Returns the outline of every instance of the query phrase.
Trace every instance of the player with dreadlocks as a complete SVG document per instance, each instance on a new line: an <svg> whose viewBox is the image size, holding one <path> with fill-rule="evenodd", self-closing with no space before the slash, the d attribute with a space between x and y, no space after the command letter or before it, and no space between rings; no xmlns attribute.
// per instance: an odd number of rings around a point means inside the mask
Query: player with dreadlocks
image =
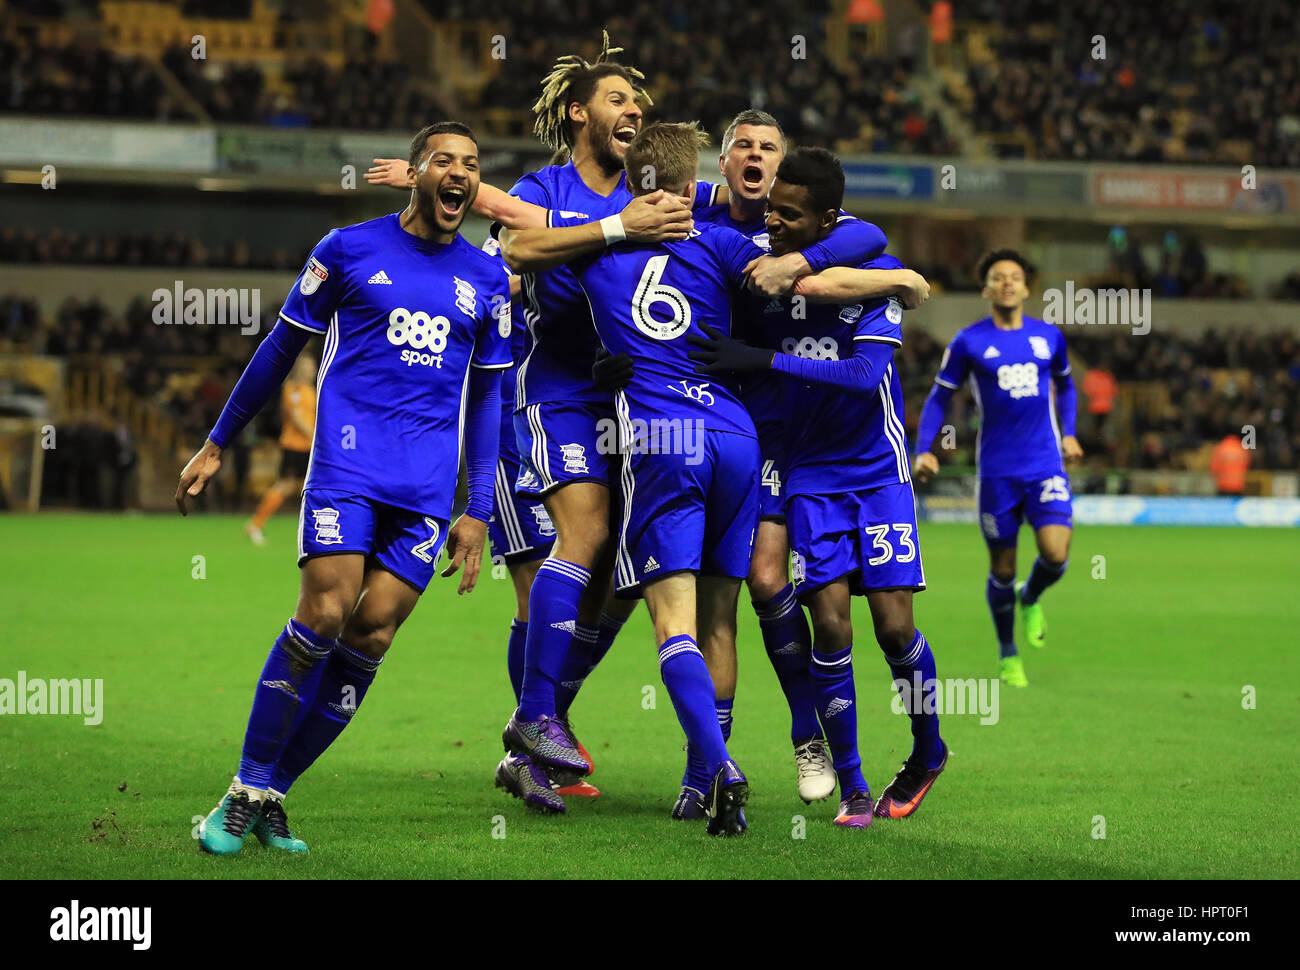
<svg viewBox="0 0 1300 970"><path fill-rule="evenodd" d="M643 108L652 104L640 71L612 60L622 49L610 47L607 33L594 63L572 54L558 58L534 107L536 136L555 151L570 156L521 178L507 195L482 187L476 211L494 218L503 256L513 270L542 259L556 268L522 275L521 298L528 332L517 367L514 422L519 470L515 495L525 503L543 502L557 536L549 555L534 574L526 605L520 597L511 643L522 636L525 649L509 651L512 681L519 683L518 708L502 734L508 753L497 769L497 782L534 808L562 812L565 803L552 789L551 780L567 783L590 772L590 759L580 750L567 722L567 710L583 680L605 654L635 603L609 597L614 557L610 537L610 481L617 471L617 428L611 393L594 387L591 371L600 346L581 287L564 263L618 241L655 242L682 240L693 226L689 211L677 197L654 191L634 199L623 174L625 150L642 127ZM697 205L726 200L718 187L702 182L695 193ZM592 221L550 229L552 211ZM366 178L391 184L382 159Z"/></svg>

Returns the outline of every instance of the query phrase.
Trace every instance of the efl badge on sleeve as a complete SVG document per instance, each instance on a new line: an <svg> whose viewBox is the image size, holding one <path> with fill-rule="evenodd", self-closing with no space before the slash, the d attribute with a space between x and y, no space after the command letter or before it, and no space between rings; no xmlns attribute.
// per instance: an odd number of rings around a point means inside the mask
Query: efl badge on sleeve
<svg viewBox="0 0 1300 970"><path fill-rule="evenodd" d="M903 313L903 309L901 304L895 297L890 297L885 314L887 320L892 324L897 325L901 324Z"/></svg>
<svg viewBox="0 0 1300 970"><path fill-rule="evenodd" d="M328 271L324 265L313 256L309 260L308 265L301 277L299 285L300 292L305 296L311 296L328 277Z"/></svg>

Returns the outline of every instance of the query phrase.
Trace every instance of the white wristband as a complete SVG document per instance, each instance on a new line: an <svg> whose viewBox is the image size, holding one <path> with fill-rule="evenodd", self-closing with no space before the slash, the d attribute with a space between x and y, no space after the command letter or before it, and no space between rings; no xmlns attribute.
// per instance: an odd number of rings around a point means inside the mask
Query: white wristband
<svg viewBox="0 0 1300 970"><path fill-rule="evenodd" d="M626 240L626 233L620 215L612 215L599 221L607 247Z"/></svg>

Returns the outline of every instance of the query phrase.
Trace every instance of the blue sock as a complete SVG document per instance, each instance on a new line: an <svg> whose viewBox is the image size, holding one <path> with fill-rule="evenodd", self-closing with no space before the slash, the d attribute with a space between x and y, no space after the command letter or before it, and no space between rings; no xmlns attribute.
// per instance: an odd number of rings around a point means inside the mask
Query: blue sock
<svg viewBox="0 0 1300 970"><path fill-rule="evenodd" d="M999 658L1005 658L1017 654L1013 633L1015 596L1014 589L1014 579L1003 585L990 572L986 585L986 597L993 619L999 643Z"/></svg>
<svg viewBox="0 0 1300 970"><path fill-rule="evenodd" d="M1021 591L1021 603L1027 606L1034 605L1042 593L1062 577L1068 565L1068 559L1057 567L1044 562L1042 558L1038 556L1034 561L1030 575L1025 585Z"/></svg>
<svg viewBox="0 0 1300 970"><path fill-rule="evenodd" d="M528 622L515 619L511 624L508 642L507 655L508 674L517 705L521 695L524 672L525 645L528 628Z"/></svg>
<svg viewBox="0 0 1300 970"><path fill-rule="evenodd" d="M598 628L594 628L579 624L575 628L573 640L559 675L559 682L556 689L556 714L566 716L571 705L583 683L608 652L624 621L601 614Z"/></svg>
<svg viewBox="0 0 1300 970"><path fill-rule="evenodd" d="M335 641L320 636L291 618L274 643L258 680L244 740L238 778L250 788L265 789L274 766L300 718L300 708L308 708L320 671Z"/></svg>
<svg viewBox="0 0 1300 970"><path fill-rule="evenodd" d="M702 792L706 792L712 781L712 776L702 758L698 755L693 747L687 743L687 765L682 782L683 786L693 787ZM717 721L724 743L729 742L732 730L734 698L715 699L715 710Z"/></svg>
<svg viewBox="0 0 1300 970"><path fill-rule="evenodd" d="M857 739L856 698L850 645L837 652L822 654L814 646L811 652L811 673L818 690L818 709L841 789L842 798L855 791L870 791L862 774Z"/></svg>
<svg viewBox="0 0 1300 970"><path fill-rule="evenodd" d="M767 602L754 601L753 606L758 617L765 648L791 712L791 737L793 742L798 743L823 734L818 720L816 703L817 693L810 669L811 636L806 617L795 596L793 586L788 585Z"/></svg>
<svg viewBox="0 0 1300 970"><path fill-rule="evenodd" d="M519 717L523 720L535 720L542 716L556 714L556 685L576 628L579 602L591 578L588 569L560 559L548 558L539 569L531 587L529 598L530 621L526 641L524 675L519 704Z"/></svg>
<svg viewBox="0 0 1300 970"><path fill-rule="evenodd" d="M711 783L721 763L729 758L719 723L719 717L715 705L713 682L701 653L692 636L680 635L666 641L658 648L661 675L689 744L699 755Z"/></svg>
<svg viewBox="0 0 1300 970"><path fill-rule="evenodd" d="M380 660L368 656L336 640L321 677L320 686L310 710L286 745L270 777L270 787L281 793L287 793L292 785L339 736L355 714L374 679Z"/></svg>
<svg viewBox="0 0 1300 970"><path fill-rule="evenodd" d="M924 759L927 769L937 768L942 760L943 748L939 730L939 721L934 695L937 688L937 677L935 660L927 639L917 630L903 657L895 657L886 652L885 656L904 706L910 718L913 737L912 757ZM926 714L927 705L932 710Z"/></svg>
<svg viewBox="0 0 1300 970"><path fill-rule="evenodd" d="M733 721L734 698L726 698L724 699L715 699L715 711L720 731L724 742L729 742L731 736Z"/></svg>

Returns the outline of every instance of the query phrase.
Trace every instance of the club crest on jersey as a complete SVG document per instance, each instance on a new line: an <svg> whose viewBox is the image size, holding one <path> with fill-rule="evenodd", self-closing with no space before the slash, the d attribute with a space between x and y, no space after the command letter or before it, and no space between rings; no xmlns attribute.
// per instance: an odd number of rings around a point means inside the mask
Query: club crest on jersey
<svg viewBox="0 0 1300 970"><path fill-rule="evenodd" d="M452 276L455 284L456 302L457 308L470 317L477 319L476 312L476 291L472 285L458 277Z"/></svg>
<svg viewBox="0 0 1300 970"><path fill-rule="evenodd" d="M313 509L312 514L315 524L316 533L315 540L318 544L341 544L342 540L338 510L331 508Z"/></svg>
<svg viewBox="0 0 1300 970"><path fill-rule="evenodd" d="M842 308L839 314L839 319L846 323L853 323L858 320L864 310L861 304L846 306Z"/></svg>
<svg viewBox="0 0 1300 970"><path fill-rule="evenodd" d="M585 446L577 443L561 444L561 452L564 462L564 471L570 474L589 474L588 464L585 455Z"/></svg>
<svg viewBox="0 0 1300 970"><path fill-rule="evenodd" d="M1051 350L1046 339L1041 336L1029 336L1030 346L1036 358L1047 360L1051 358Z"/></svg>
<svg viewBox="0 0 1300 970"><path fill-rule="evenodd" d="M533 514L538 531L542 536L551 537L556 536L556 530L550 517L544 505L540 504L530 506L530 510Z"/></svg>
<svg viewBox="0 0 1300 970"><path fill-rule="evenodd" d="M311 296L328 277L328 270L320 261L313 256L310 260L300 279L299 286L300 292L305 296Z"/></svg>
<svg viewBox="0 0 1300 970"><path fill-rule="evenodd" d="M896 325L901 324L903 313L903 309L901 304L895 297L890 297L885 312L886 319L892 324Z"/></svg>

